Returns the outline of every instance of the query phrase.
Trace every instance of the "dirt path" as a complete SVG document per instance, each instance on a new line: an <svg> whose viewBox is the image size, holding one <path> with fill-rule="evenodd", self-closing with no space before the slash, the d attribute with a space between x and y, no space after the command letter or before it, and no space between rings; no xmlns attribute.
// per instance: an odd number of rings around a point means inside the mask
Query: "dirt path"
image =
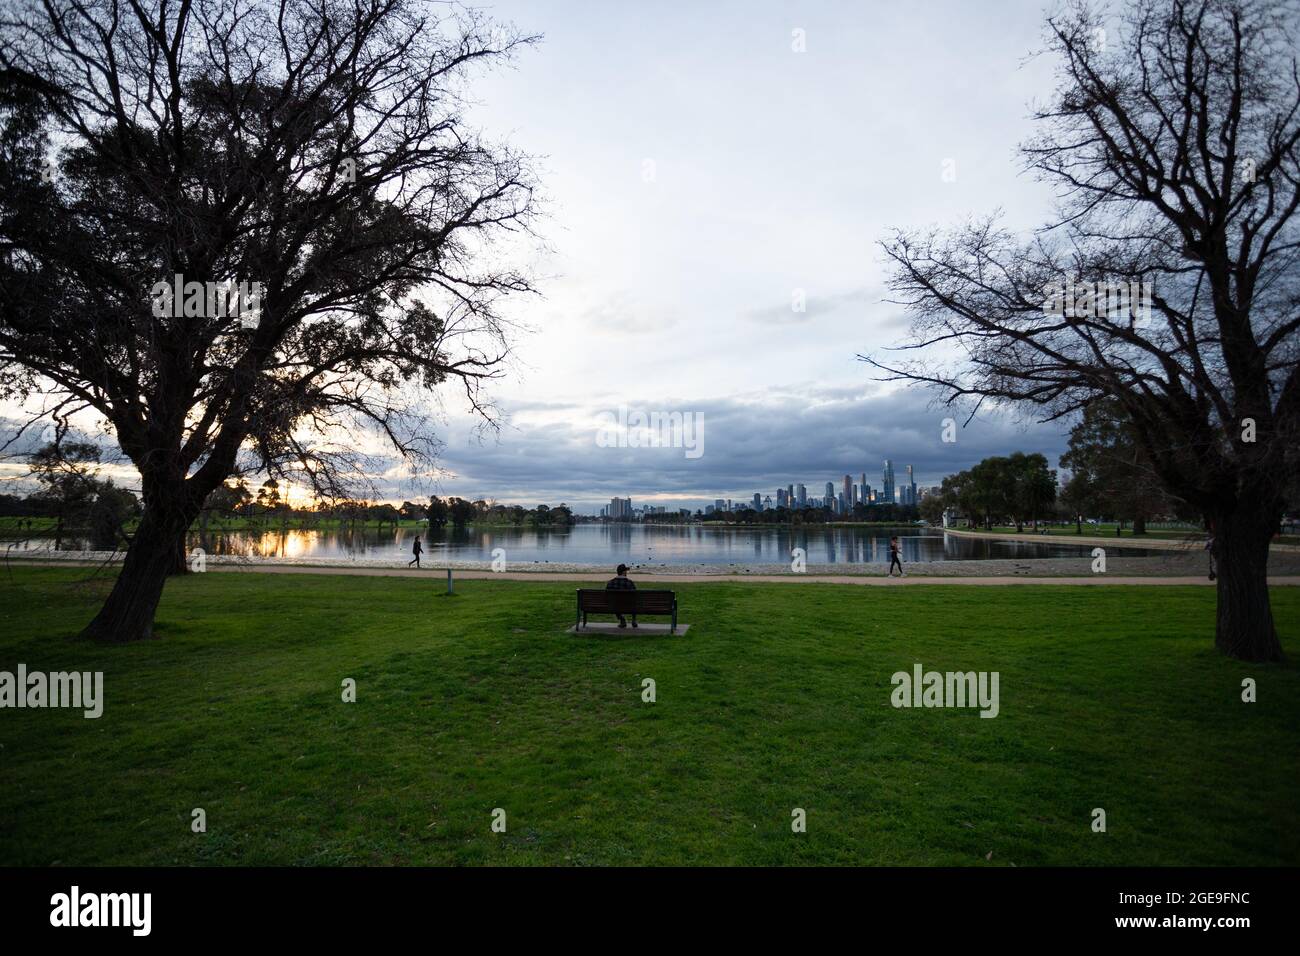
<svg viewBox="0 0 1300 956"><path fill-rule="evenodd" d="M787 584L816 583L891 587L925 585L999 586L1006 585L1049 585L1094 586L1117 585L1157 586L1214 586L1205 576L1127 576L1108 574L1070 577L992 576L927 576L914 573L902 578L876 575L766 574L695 574L642 572L635 577L645 583L699 584L721 582L754 582ZM371 567L343 567L258 564L254 565L210 564L208 572L258 574L312 574L346 576L378 576L423 579L441 586L446 581L446 569L427 569L416 571L399 568ZM601 572L498 572L454 569L453 580L492 580L568 582L602 585L608 574ZM49 562L13 560L12 565L98 567L98 562L64 560ZM1282 575L1269 577L1270 586L1300 586L1300 575Z"/></svg>

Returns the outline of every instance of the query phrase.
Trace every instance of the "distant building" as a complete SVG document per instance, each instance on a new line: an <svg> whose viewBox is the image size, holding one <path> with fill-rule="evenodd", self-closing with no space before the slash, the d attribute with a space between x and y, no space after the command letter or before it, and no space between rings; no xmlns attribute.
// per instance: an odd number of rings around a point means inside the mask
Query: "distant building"
<svg viewBox="0 0 1300 956"><path fill-rule="evenodd" d="M834 482L827 481L825 487L825 500L829 506L833 507L833 503L835 499Z"/></svg>
<svg viewBox="0 0 1300 956"><path fill-rule="evenodd" d="M885 459L884 463L882 479L882 487L880 497L883 497L885 503L895 503L895 482L893 466L891 460Z"/></svg>
<svg viewBox="0 0 1300 956"><path fill-rule="evenodd" d="M763 507L760 493L754 493L752 501L753 501L753 509L756 511L761 511Z"/></svg>
<svg viewBox="0 0 1300 956"><path fill-rule="evenodd" d="M608 517L613 520L630 520L633 516L633 510L631 498L622 498L614 497L608 507Z"/></svg>
<svg viewBox="0 0 1300 956"><path fill-rule="evenodd" d="M799 507L802 508L806 506L808 502L806 488L804 484L800 483L797 486L796 500Z"/></svg>

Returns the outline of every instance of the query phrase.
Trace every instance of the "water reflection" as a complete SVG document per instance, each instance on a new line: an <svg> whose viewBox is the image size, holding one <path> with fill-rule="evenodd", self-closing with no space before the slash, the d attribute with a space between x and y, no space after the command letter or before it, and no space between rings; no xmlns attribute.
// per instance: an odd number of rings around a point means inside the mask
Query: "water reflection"
<svg viewBox="0 0 1300 956"><path fill-rule="evenodd" d="M229 531L209 530L206 536L190 535L189 547L203 547L211 554L288 559L409 560L414 534L421 534L425 550L423 565L436 566L440 559L490 562L494 548L504 548L508 566L571 564L666 566L692 564L739 565L789 565L794 547L805 549L808 565L887 563L889 536L899 535L904 564L954 560L1021 559L1088 556L1092 546L1074 545L1064 538L995 541L948 535L939 529L839 527L751 528L615 524L577 526L559 530L497 527L430 530L409 528L276 529ZM4 542L15 552L52 548L52 538L36 538ZM1152 553L1139 548L1106 548L1109 556L1139 556ZM86 540L64 540L62 550L87 550Z"/></svg>

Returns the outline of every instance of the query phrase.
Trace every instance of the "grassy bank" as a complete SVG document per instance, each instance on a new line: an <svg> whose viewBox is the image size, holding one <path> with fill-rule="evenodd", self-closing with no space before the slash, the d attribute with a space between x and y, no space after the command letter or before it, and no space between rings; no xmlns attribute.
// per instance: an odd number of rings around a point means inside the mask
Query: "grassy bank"
<svg viewBox="0 0 1300 956"><path fill-rule="evenodd" d="M153 642L114 649L87 645L74 636L93 613L107 583L77 584L85 570L23 568L0 579L0 669L104 671L106 703L98 721L70 711L0 710L0 864L831 863L835 864L1300 864L1300 800L1295 787L1300 738L1300 671L1228 661L1212 651L1213 591L1193 588L860 588L703 583L677 587L686 637L574 637L562 632L572 619L572 585L468 580L448 599L427 579L209 574L169 582ZM974 710L892 708L890 675L919 661L928 669L999 671L1001 714L981 720ZM1285 647L1294 657L1300 630L1300 588L1273 592ZM1240 702L1241 679L1258 680L1259 703ZM808 833L790 832L794 807L807 810ZM1107 810L1108 833L1089 830L1094 807ZM490 831L493 808L506 809L507 833ZM357 703L339 700L344 678L357 681ZM195 807L207 811L207 833L189 830ZM655 704L640 699L646 677L658 682Z"/></svg>
<svg viewBox="0 0 1300 956"><path fill-rule="evenodd" d="M1126 525L1117 536L1115 523L1104 523L1100 524L1083 524L1081 536L1132 538L1139 540L1146 538L1153 538L1171 540L1196 540L1205 538L1204 531L1191 528L1159 529L1150 527L1143 535L1134 535L1131 525ZM1046 526L1041 524L1037 530L1027 523L1019 533L1013 525L997 526L988 529L974 528L968 530L1008 534L1019 534L1029 536L1040 536L1044 534L1054 536L1077 537L1080 533L1075 524Z"/></svg>

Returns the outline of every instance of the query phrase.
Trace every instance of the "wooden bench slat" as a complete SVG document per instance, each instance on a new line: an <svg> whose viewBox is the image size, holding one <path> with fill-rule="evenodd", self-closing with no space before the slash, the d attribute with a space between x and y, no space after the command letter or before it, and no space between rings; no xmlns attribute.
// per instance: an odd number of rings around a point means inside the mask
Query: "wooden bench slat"
<svg viewBox="0 0 1300 956"><path fill-rule="evenodd" d="M672 615L674 630L676 622L676 603L675 592L667 590L633 590L577 589L577 612L584 621L587 613L647 615Z"/></svg>

